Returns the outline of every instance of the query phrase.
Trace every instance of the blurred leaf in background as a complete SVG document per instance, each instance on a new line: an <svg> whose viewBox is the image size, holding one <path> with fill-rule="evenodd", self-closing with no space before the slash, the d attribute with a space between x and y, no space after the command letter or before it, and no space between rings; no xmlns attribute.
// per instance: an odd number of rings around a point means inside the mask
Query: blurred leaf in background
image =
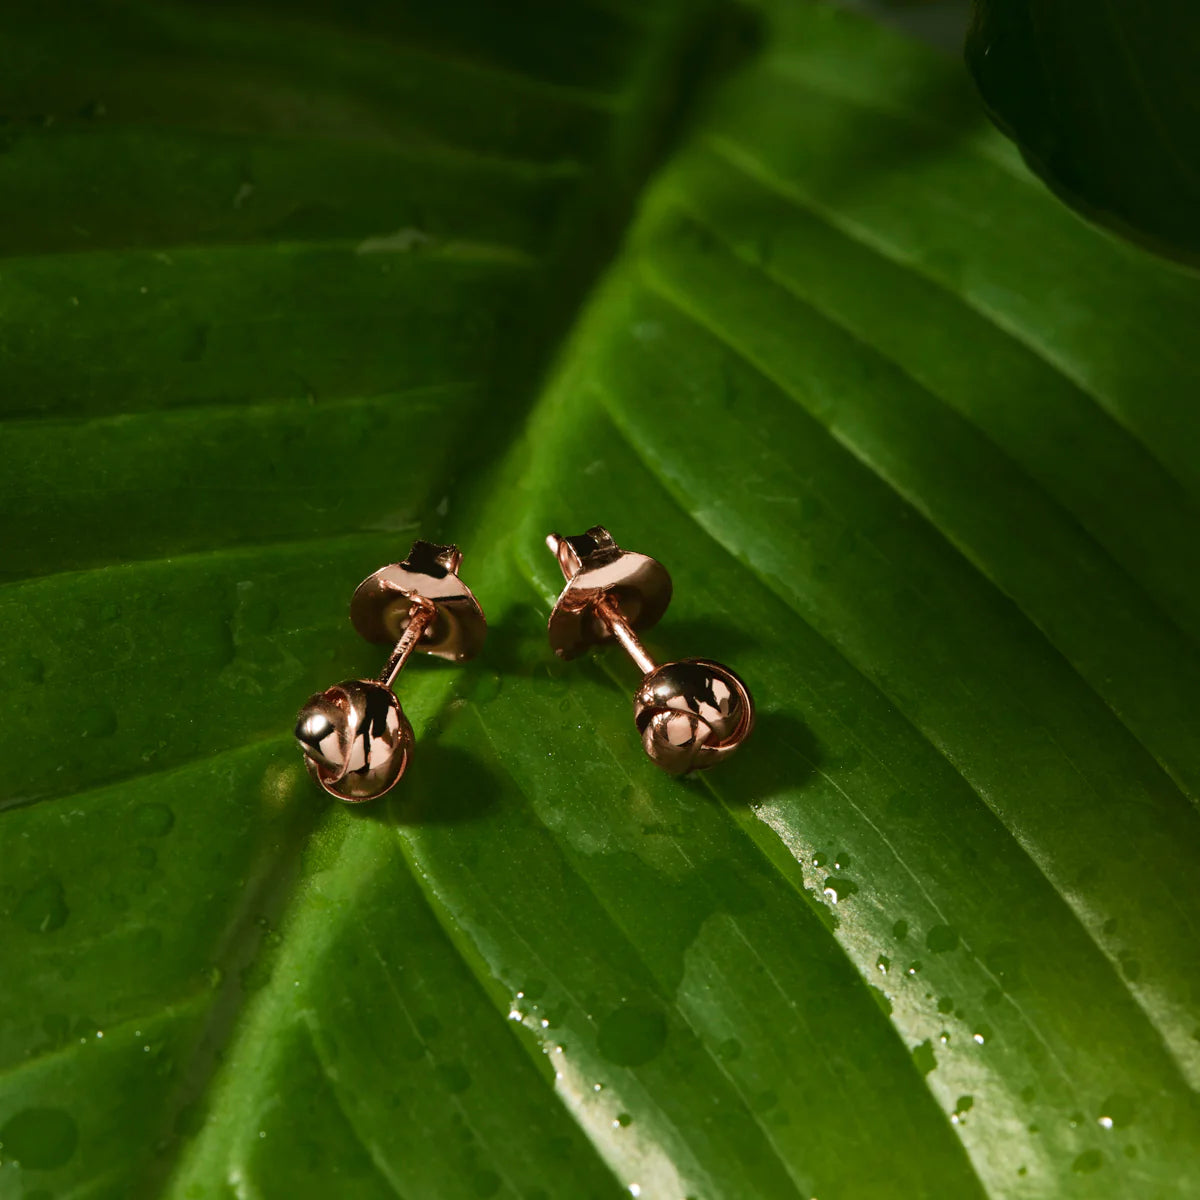
<svg viewBox="0 0 1200 1200"><path fill-rule="evenodd" d="M0 373L6 767L0 798L0 1196L28 1200L562 1197L1179 1197L1200 1188L1199 894L1200 474L1196 278L1087 227L1045 192L983 115L961 65L827 5L575 4L76 4L54 1L10 14L0 35ZM414 663L399 688L419 738L411 772L386 802L355 810L329 804L304 775L289 725L310 691L380 665L344 618L353 585L418 537L457 542L492 627L485 654L465 668ZM549 655L543 623L560 578L542 537L601 523L672 570L677 598L649 644L661 656L713 655L744 673L761 705L755 738L719 773L683 782L659 775L640 751L628 703L637 679L616 652L563 666Z"/></svg>
<svg viewBox="0 0 1200 1200"><path fill-rule="evenodd" d="M1018 142L1033 169L1067 200L1088 215L1167 254L1197 264L1200 251L1200 6L1175 0L1111 0L1098 4L1082 0L975 0L975 17L967 44L968 63L985 102L998 124Z"/></svg>

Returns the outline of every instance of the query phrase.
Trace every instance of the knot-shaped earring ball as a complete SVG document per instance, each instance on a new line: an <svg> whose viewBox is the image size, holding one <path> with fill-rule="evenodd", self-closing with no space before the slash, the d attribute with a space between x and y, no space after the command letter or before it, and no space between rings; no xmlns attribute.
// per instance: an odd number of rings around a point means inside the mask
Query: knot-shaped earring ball
<svg viewBox="0 0 1200 1200"><path fill-rule="evenodd" d="M393 691L381 683L362 680L347 680L311 697L298 716L294 734L303 751L309 773L328 792L352 803L372 798L387 792L399 779L406 768L414 740L413 731Z"/></svg>
<svg viewBox="0 0 1200 1200"><path fill-rule="evenodd" d="M680 774L709 767L741 745L753 721L753 704L746 686L733 671L711 660L689 659L663 665L645 676L634 697L635 722L647 754L667 773Z"/></svg>

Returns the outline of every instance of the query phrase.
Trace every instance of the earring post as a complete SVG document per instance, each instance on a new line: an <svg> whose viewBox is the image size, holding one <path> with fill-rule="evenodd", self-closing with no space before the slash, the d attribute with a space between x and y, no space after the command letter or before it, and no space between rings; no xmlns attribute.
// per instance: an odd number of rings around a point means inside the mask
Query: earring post
<svg viewBox="0 0 1200 1200"><path fill-rule="evenodd" d="M430 601L419 598L413 601L409 613L409 620L402 636L395 646L378 678L380 683L388 687L392 687L396 679L427 629L437 616L437 606Z"/></svg>
<svg viewBox="0 0 1200 1200"><path fill-rule="evenodd" d="M657 669L657 664L646 650L611 596L605 595L595 604L595 611L597 615L639 668L644 675L649 674Z"/></svg>

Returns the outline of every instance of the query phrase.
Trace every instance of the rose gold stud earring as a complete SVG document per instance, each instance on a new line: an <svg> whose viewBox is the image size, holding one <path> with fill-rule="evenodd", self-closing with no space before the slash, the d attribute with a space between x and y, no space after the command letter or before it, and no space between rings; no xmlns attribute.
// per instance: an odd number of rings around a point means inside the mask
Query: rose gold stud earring
<svg viewBox="0 0 1200 1200"><path fill-rule="evenodd" d="M552 649L566 661L576 657L589 647L616 639L645 675L634 697L635 722L647 754L662 769L674 775L707 768L734 752L750 733L754 722L754 702L744 682L729 668L707 659L689 659L657 666L633 631L652 627L662 617L670 601L673 587L666 569L653 558L622 550L604 527L596 526L581 535L565 538L553 533L546 540L568 582L552 610L548 632Z"/></svg>
<svg viewBox="0 0 1200 1200"><path fill-rule="evenodd" d="M414 649L460 663L478 654L486 636L486 621L478 602L457 574L463 554L454 546L439 546L418 539L403 562L382 567L359 585L351 600L350 617L355 628L367 641L395 646L377 680L350 679L310 697L299 714L294 732L310 773L327 793L354 804L381 796L394 786L406 769L414 741L412 729L391 687Z"/></svg>

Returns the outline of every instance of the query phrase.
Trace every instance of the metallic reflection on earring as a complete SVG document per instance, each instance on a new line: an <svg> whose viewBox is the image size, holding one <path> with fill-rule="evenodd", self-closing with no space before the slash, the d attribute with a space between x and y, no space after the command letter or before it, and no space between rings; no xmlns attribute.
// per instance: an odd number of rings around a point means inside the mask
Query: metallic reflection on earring
<svg viewBox="0 0 1200 1200"><path fill-rule="evenodd" d="M378 680L349 679L309 698L296 719L295 734L310 773L327 793L354 804L381 796L396 784L406 769L414 741L412 729L392 688L397 677L414 649L460 663L479 653L486 635L486 621L478 602L457 574L463 556L456 546L439 546L418 539L403 562L382 567L359 585L351 601L350 616L355 629L370 642L395 645Z"/></svg>
<svg viewBox="0 0 1200 1200"><path fill-rule="evenodd" d="M574 658L591 646L616 639L645 676L634 697L635 722L647 754L662 769L674 775L711 767L734 752L750 734L754 721L754 702L744 682L729 668L707 659L687 659L658 666L639 641L634 631L650 628L662 617L671 599L672 583L664 567L652 558L620 549L606 529L598 525L573 538L551 533L546 540L568 582L552 610L548 630L551 646L564 661Z"/></svg>

